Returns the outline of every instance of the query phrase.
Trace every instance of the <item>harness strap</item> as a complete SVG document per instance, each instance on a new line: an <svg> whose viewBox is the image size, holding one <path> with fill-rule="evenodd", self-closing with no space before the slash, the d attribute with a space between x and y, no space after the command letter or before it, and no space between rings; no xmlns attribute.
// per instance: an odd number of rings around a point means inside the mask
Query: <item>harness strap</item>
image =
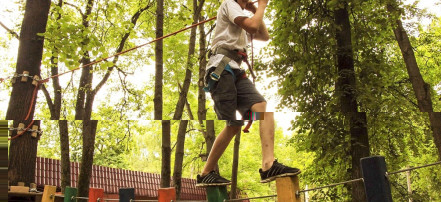
<svg viewBox="0 0 441 202"><path fill-rule="evenodd" d="M214 51L213 53L216 54L221 54L233 60L240 65L243 59L244 59L244 55L239 53L244 53L244 51L236 50L231 50L221 47L217 47ZM246 58L246 53L245 56Z"/></svg>
<svg viewBox="0 0 441 202"><path fill-rule="evenodd" d="M224 56L221 61L217 66L214 71L210 74L210 78L215 81L217 81L219 80L221 75L225 68L231 60L229 57L225 56ZM232 74L232 70L230 70L231 72ZM234 78L234 74L233 72L233 76Z"/></svg>

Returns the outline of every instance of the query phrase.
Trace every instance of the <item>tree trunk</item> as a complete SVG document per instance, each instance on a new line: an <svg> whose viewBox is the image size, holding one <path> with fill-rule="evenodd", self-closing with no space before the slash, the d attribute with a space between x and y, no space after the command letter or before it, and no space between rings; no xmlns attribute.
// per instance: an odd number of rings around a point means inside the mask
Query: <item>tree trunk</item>
<svg viewBox="0 0 441 202"><path fill-rule="evenodd" d="M203 125L202 121L207 119L206 118L206 97L205 93L207 93L203 90L204 86L204 79L206 68L207 63L206 54L206 36L204 26L204 24L200 24L202 25L199 25L199 58L200 56L199 65L199 70L198 91L198 112L197 110L198 119L201 125ZM202 21L204 20L201 16L198 21Z"/></svg>
<svg viewBox="0 0 441 202"><path fill-rule="evenodd" d="M171 150L170 129L170 121L168 120L162 120L162 159L161 176L161 180L160 187L163 188L170 187L171 161Z"/></svg>
<svg viewBox="0 0 441 202"><path fill-rule="evenodd" d="M20 39L16 69L16 74L22 74L24 70L29 72L29 76L40 75L40 68L43 50L44 38L37 35L37 33L45 33L50 5L50 0L26 0L25 14L20 34ZM11 140L9 156L8 177L11 185L15 185L20 181L27 184L35 182L35 168L38 138L32 138L30 132L25 132L22 136ZM21 78L17 78L13 87L6 116L6 120L13 120L13 127L17 128L20 123L24 123L25 127L29 125L33 119L35 109L36 97L38 95L33 96L35 88L31 83L32 79L28 78L28 82L20 82ZM40 121L34 121L33 125L40 126ZM11 135L13 137L17 135L17 131L13 131Z"/></svg>
<svg viewBox="0 0 441 202"><path fill-rule="evenodd" d="M98 92L107 81L114 67L115 66L108 67L107 71L101 80L93 90L92 87L93 73L89 70L93 67L86 67L82 69L82 74L80 80L80 86L78 91L76 107L76 111L75 118L83 120L85 122L90 122L92 111L94 99ZM95 130L83 130L83 138L87 137L87 141L89 144L87 152L83 149L83 154L81 171L80 175L86 176L90 176L92 168L93 162L93 155L94 145L96 133L96 129L97 121L95 121ZM89 24L88 17L92 11L93 0L88 0L86 7L86 13L83 17L83 27L88 28ZM123 51L126 42L131 32L127 32L127 33L123 35L119 44L117 48L116 47L116 52L119 53ZM131 18L131 23L135 25L143 11L147 10L151 6L149 3L145 8L140 8ZM82 60L82 64L85 65L89 64L91 62L88 51L85 51ZM83 180L79 182L88 184L80 184L77 186L85 187L89 187L90 180ZM113 58L113 63L116 64L119 58L119 54ZM84 140L84 138L82 142L86 143ZM85 192L80 194L87 193ZM85 145L82 146L86 147Z"/></svg>
<svg viewBox="0 0 441 202"><path fill-rule="evenodd" d="M356 87L353 54L351 39L351 30L348 12L347 11L347 3L344 1L344 6L334 11L336 28L337 53L338 77L336 85L337 92L340 97L341 110L350 124L351 147L352 167L352 179L361 178L360 161L361 158L369 156L369 147L366 116L365 113L358 112L358 108L356 100L356 95L355 91ZM362 183L352 183L352 201L357 202L366 201L365 196L364 187Z"/></svg>
<svg viewBox="0 0 441 202"><path fill-rule="evenodd" d="M434 142L438 150L438 156L441 161L441 112L433 112L433 109L431 97L431 89L430 85L425 82L420 72L414 53L413 48L411 44L406 31L403 27L402 22L400 19L401 13L397 6L392 4L388 4L387 7L388 12L393 16L392 19L395 23L393 30L396 39L399 45L407 70L412 86L416 96L419 108L421 112L428 112L432 131L433 132Z"/></svg>
<svg viewBox="0 0 441 202"><path fill-rule="evenodd" d="M17 74L22 74L24 70L29 72L29 76L40 75L40 68L42 56L44 40L44 37L38 36L37 33L45 33L50 5L50 0L39 0L29 1L26 2L25 14L22 25L20 35L20 40L17 60L16 71ZM32 79L28 77L27 82L20 82L21 78L17 78L12 90L6 117L7 120L25 120L31 101L33 98L34 86L31 85ZM27 120L31 120L34 114L36 97L34 99L34 105L31 110Z"/></svg>
<svg viewBox="0 0 441 202"><path fill-rule="evenodd" d="M184 154L185 137L187 128L188 126L188 120L181 120L179 126L177 138L177 142L175 154L175 160L173 178L173 183L176 190L176 199L180 201L180 196L182 184L181 182L182 174L182 170Z"/></svg>
<svg viewBox="0 0 441 202"><path fill-rule="evenodd" d="M38 138L32 138L30 132L25 132L23 135L15 139L11 140L9 151L8 179L11 186L16 186L18 182L25 182L26 186L29 186L29 183L35 183L35 171L37 148L38 142ZM19 122L24 122L13 120L13 127L17 129ZM14 137L17 135L17 131L13 131L10 137ZM40 121L34 121L33 125L40 126ZM30 121L24 121L25 125L30 123Z"/></svg>
<svg viewBox="0 0 441 202"><path fill-rule="evenodd" d="M53 120L60 120L61 106L62 101L61 97L62 95L61 90L62 90L59 82L59 78L57 77L53 77L52 80L54 92L54 99L53 101L44 85L42 85L42 89L46 99L50 113L50 119ZM51 76L53 76L58 75L59 71L58 64L58 57L54 57L59 53L59 50L53 50L52 52L52 56L50 60ZM61 10L63 4L62 0L58 1L58 6ZM57 12L58 15L57 20L60 20L62 16L60 12Z"/></svg>
<svg viewBox="0 0 441 202"><path fill-rule="evenodd" d="M206 111L207 113L206 104L206 92L203 90L204 86L204 79L206 68L207 63L206 54L206 35L204 27L204 23L199 26L200 39L199 37L199 58L200 56L199 65L199 69L198 92L198 119L201 126L203 135L206 143L206 154L208 155L210 152L215 139L214 122L213 120L206 120ZM205 20L200 16L199 21ZM200 5L202 5L203 1L204 0L200 1ZM218 171L218 167L216 165L216 171ZM204 122L206 123L206 127L204 127Z"/></svg>
<svg viewBox="0 0 441 202"><path fill-rule="evenodd" d="M8 166L7 157L8 151L8 147L3 146L1 147L0 148L0 155L2 155L0 165L2 168L0 172L0 178L3 179L3 183L0 186L1 189L3 190L7 190L8 186L7 188L6 180L4 180L8 178L6 169ZM3 136L8 133L8 121L6 120L0 120L0 132L2 135ZM2 194L1 196L0 194L0 201L8 201L8 197L6 194Z"/></svg>
<svg viewBox="0 0 441 202"><path fill-rule="evenodd" d="M96 120L83 120L83 129L82 127L83 141L82 156L80 172L78 182L78 196L83 197L88 197L90 180L92 172L93 158L95 141L95 137L98 121ZM81 202L86 202L86 200L78 200Z"/></svg>
<svg viewBox="0 0 441 202"><path fill-rule="evenodd" d="M93 73L90 71L94 68L92 66L88 66L83 68L82 69L76 102L75 113L75 119L78 120L88 120L86 119L85 118L85 111L86 93L90 93L92 88ZM89 28L89 21L88 17L89 17L92 11L94 0L88 0L86 6L86 11L84 15L83 14L82 25L83 25L85 30ZM86 65L90 63L91 62L89 52L85 51L81 60L82 65ZM83 40L86 41L86 39Z"/></svg>
<svg viewBox="0 0 441 202"><path fill-rule="evenodd" d="M163 90L162 91L163 83L163 40L160 40L155 43L155 81L154 104L154 120L162 120L163 102L163 96L162 98ZM156 38L159 38L163 36L163 32L164 10L164 0L157 0L157 7L156 14L157 18L156 23Z"/></svg>
<svg viewBox="0 0 441 202"><path fill-rule="evenodd" d="M189 120L194 120L194 117L192 112L191 109L190 102L189 104L188 99L186 99L185 102L185 107L187 111L189 116ZM182 86L178 83L179 90L182 91Z"/></svg>
<svg viewBox="0 0 441 202"><path fill-rule="evenodd" d="M183 88L180 94L179 99L176 105L175 112L173 118L175 120L180 120L182 117L182 115L188 92L191 82L192 71L191 70L193 67L192 59L194 55L195 51L195 47L196 37L197 26L191 28L191 31L189 43L189 47L187 61L185 78L184 79ZM198 7L197 2L198 4L197 0L193 0L193 24L196 24L198 21L200 12L200 8L204 2L205 1L201 1L201 5Z"/></svg>
<svg viewBox="0 0 441 202"><path fill-rule="evenodd" d="M69 146L68 125L67 120L60 120L58 121L59 125L60 142L61 158L61 188L63 193L66 186L71 186L70 175L70 163Z"/></svg>
<svg viewBox="0 0 441 202"><path fill-rule="evenodd" d="M211 151L213 145L216 137L215 135L214 120L206 120L207 127L206 128L206 137L204 137L206 142L206 151L207 157ZM215 167L216 172L219 172L219 169L217 164Z"/></svg>
<svg viewBox="0 0 441 202"><path fill-rule="evenodd" d="M232 169L232 173L231 182L232 182L230 195L230 199L236 199L237 193L237 183L238 169L239 157L240 139L241 135L241 131L239 129L239 131L235 138L234 149L233 160Z"/></svg>

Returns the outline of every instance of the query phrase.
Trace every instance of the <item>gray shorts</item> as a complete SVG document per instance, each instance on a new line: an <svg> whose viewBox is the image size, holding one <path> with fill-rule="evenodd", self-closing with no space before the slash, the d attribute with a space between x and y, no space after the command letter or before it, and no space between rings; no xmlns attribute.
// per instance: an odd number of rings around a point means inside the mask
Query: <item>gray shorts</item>
<svg viewBox="0 0 441 202"><path fill-rule="evenodd" d="M252 82L247 78L243 78L245 71L241 69L232 69L237 79L235 81L232 74L228 71L224 70L218 82L216 82L210 91L212 98L214 102L214 108L216 113L219 120L226 120L228 126L240 126L244 125L244 121L236 118L236 109L242 115L251 110L251 108L254 104L267 101L264 98L257 90ZM208 76L214 70L214 66L208 70Z"/></svg>

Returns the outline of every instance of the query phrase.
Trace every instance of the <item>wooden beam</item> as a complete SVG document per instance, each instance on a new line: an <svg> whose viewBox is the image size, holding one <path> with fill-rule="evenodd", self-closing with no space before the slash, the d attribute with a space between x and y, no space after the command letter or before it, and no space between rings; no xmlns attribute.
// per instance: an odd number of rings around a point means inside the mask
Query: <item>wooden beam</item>
<svg viewBox="0 0 441 202"><path fill-rule="evenodd" d="M296 192L300 190L299 184L299 180L298 176L286 176L288 177L284 177L276 178L276 183L277 195L278 201L282 202L301 202L301 198L300 197L296 197Z"/></svg>

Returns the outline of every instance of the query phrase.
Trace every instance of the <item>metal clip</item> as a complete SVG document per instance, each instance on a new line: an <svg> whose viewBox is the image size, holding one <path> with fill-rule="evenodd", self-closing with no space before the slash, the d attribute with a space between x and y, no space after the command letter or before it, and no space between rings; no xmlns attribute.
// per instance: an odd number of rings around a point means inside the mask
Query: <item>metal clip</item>
<svg viewBox="0 0 441 202"><path fill-rule="evenodd" d="M218 81L220 79L220 75L218 75L213 72L210 74L210 78L215 81Z"/></svg>

